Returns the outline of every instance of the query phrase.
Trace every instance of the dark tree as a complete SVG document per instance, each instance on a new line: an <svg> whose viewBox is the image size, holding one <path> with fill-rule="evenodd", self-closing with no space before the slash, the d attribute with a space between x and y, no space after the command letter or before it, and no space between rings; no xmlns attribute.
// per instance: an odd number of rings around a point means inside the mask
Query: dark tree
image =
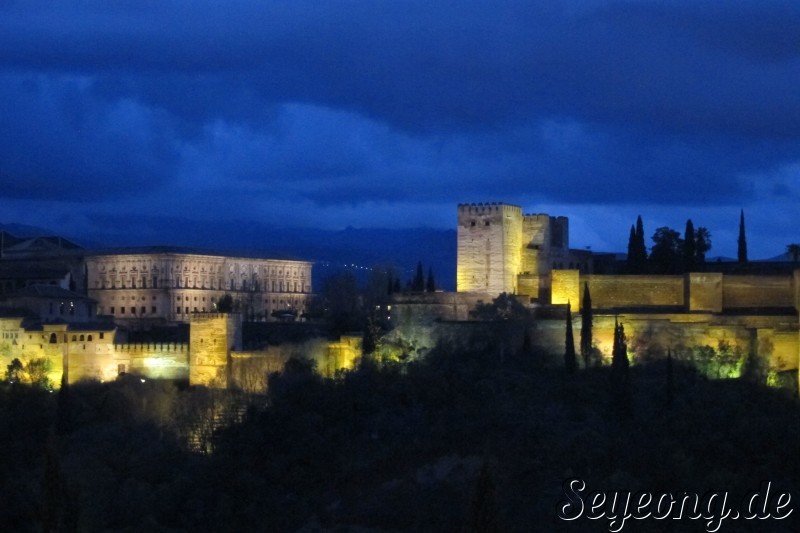
<svg viewBox="0 0 800 533"><path fill-rule="evenodd" d="M674 400L674 379L673 360L671 354L671 350L668 350L668 355L666 365L666 404L668 409L672 408Z"/></svg>
<svg viewBox="0 0 800 533"><path fill-rule="evenodd" d="M628 243L627 261L628 271L631 273L636 273L636 263L637 257L636 250L637 252L636 243L636 234L635 227L632 225L630 229L630 233Z"/></svg>
<svg viewBox="0 0 800 533"><path fill-rule="evenodd" d="M704 227L698 227L695 232L695 266L702 266L705 262L706 258L706 254L711 248L711 235L708 229Z"/></svg>
<svg viewBox="0 0 800 533"><path fill-rule="evenodd" d="M619 413L622 416L628 418L632 415L632 396L631 385L629 375L629 363L627 353L627 343L624 331L624 327L615 320L614 339L612 353L611 383L612 389L611 393Z"/></svg>
<svg viewBox="0 0 800 533"><path fill-rule="evenodd" d="M567 373L572 374L576 372L577 368L577 362L574 341L571 310L569 302L567 308L565 343L565 353L564 358L565 362L565 366Z"/></svg>
<svg viewBox="0 0 800 533"><path fill-rule="evenodd" d="M435 292L436 290L436 286L433 273L431 268L429 266L429 269L426 284L426 291L429 292Z"/></svg>
<svg viewBox="0 0 800 533"><path fill-rule="evenodd" d="M398 293L402 292L402 290L401 283L399 278L395 278L393 282L392 292L394 293Z"/></svg>
<svg viewBox="0 0 800 533"><path fill-rule="evenodd" d="M683 242L683 270L686 272L692 272L696 270L696 236L691 218L686 223L686 225Z"/></svg>
<svg viewBox="0 0 800 533"><path fill-rule="evenodd" d="M641 216L642 215L637 216L636 229L636 263L637 273L645 273L647 268L647 262L648 256L645 241L643 222Z"/></svg>
<svg viewBox="0 0 800 533"><path fill-rule="evenodd" d="M472 533L490 533L502 531L499 524L499 511L496 496L495 486L487 464L485 461L481 468L476 484L475 492L470 507L468 522L465 528L466 531Z"/></svg>
<svg viewBox="0 0 800 533"><path fill-rule="evenodd" d="M422 264L420 260L418 263L415 277L412 283L411 290L415 292L423 292L425 289L425 279Z"/></svg>
<svg viewBox="0 0 800 533"><path fill-rule="evenodd" d="M234 309L234 304L232 296L230 294L226 294L217 301L216 310L221 313L231 313Z"/></svg>
<svg viewBox="0 0 800 533"><path fill-rule="evenodd" d="M585 283L582 301L581 318L580 351L586 368L589 368L591 361L593 340L592 336L593 316L592 303L588 283Z"/></svg>
<svg viewBox="0 0 800 533"><path fill-rule="evenodd" d="M380 333L380 328L372 317L368 317L364 330L362 342L362 351L364 355L369 355L373 354L377 347L378 340Z"/></svg>
<svg viewBox="0 0 800 533"><path fill-rule="evenodd" d="M502 293L490 303L484 303L480 301L476 304L475 308L469 312L470 316L478 320L493 321L518 320L525 320L529 315L529 311L515 296L504 292Z"/></svg>
<svg viewBox="0 0 800 533"><path fill-rule="evenodd" d="M683 241L677 231L667 227L661 227L657 229L652 238L654 244L651 250L650 259L650 263L654 272L659 273L676 273L680 271L680 267L683 250Z"/></svg>
<svg viewBox="0 0 800 533"><path fill-rule="evenodd" d="M627 353L627 341L624 332L624 326L615 320L614 335L612 353L612 374L618 377L627 377L629 363Z"/></svg>
<svg viewBox="0 0 800 533"><path fill-rule="evenodd" d="M742 208L740 215L739 235L738 240L738 263L748 263L747 246L745 232L745 223L744 214Z"/></svg>
<svg viewBox="0 0 800 533"><path fill-rule="evenodd" d="M65 435L71 432L72 428L72 400L70 394L70 386L68 382L68 375L65 370L62 375L61 386L58 392L57 400L56 421L56 433L59 435Z"/></svg>

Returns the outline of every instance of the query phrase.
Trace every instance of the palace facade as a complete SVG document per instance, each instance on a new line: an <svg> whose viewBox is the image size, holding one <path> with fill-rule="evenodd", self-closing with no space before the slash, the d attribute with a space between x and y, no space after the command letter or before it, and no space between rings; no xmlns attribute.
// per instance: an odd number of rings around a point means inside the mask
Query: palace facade
<svg viewBox="0 0 800 533"><path fill-rule="evenodd" d="M288 317L299 317L305 312L312 293L312 262L302 261L234 257L197 253L168 248L148 248L90 254L85 257L88 296L97 301L97 314L111 316L117 323L134 327L152 323L187 322L192 314L218 311L220 299L227 295L231 297L234 309L250 320L276 320Z"/></svg>

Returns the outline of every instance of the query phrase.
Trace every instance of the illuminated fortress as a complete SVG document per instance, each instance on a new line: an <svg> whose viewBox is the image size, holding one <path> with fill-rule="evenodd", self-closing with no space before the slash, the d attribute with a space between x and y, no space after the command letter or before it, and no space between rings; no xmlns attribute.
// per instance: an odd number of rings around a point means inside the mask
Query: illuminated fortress
<svg viewBox="0 0 800 533"><path fill-rule="evenodd" d="M675 357L689 359L712 352L731 361L719 375L737 375L747 355L760 357L772 378L796 379L800 354L798 311L800 307L800 270L787 263L767 274L729 267L728 272L693 272L677 275L647 275L605 274L610 256L569 249L569 219L545 214L526 215L519 206L500 203L459 204L457 210L457 289L456 293L410 294L395 296L397 322L404 335L414 336L414 343L430 346L441 340L468 337L472 318L470 312L478 302L489 303L501 293L512 294L531 309L534 317L515 338L505 340L510 351L521 345L523 332L535 349L557 362L563 359L566 309L568 302L573 312L573 328L579 332L584 289L589 289L594 317L593 340L599 359L610 360L615 322L623 323L633 361L664 357L669 350ZM707 265L708 271L721 265Z"/></svg>

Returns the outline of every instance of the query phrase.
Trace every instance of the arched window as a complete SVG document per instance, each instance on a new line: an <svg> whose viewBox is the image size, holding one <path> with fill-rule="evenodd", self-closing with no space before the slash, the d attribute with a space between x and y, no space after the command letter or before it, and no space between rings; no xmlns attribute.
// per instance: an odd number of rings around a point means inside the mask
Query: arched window
<svg viewBox="0 0 800 533"><path fill-rule="evenodd" d="M49 340L49 343L53 344L57 343L57 338L56 333L51 333Z"/></svg>
<svg viewBox="0 0 800 533"><path fill-rule="evenodd" d="M81 342L85 340L85 337L82 333L79 337L79 341L81 341Z"/></svg>

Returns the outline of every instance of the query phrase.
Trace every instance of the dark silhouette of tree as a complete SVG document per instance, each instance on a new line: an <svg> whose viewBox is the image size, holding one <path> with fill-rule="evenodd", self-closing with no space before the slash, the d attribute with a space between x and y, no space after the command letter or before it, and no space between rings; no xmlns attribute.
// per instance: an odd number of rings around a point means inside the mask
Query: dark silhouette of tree
<svg viewBox="0 0 800 533"><path fill-rule="evenodd" d="M399 278L395 278L393 283L392 292L393 293L398 293L402 292L401 282Z"/></svg>
<svg viewBox="0 0 800 533"><path fill-rule="evenodd" d="M668 409L672 408L674 400L674 378L673 361L670 348L668 354L666 364L666 405Z"/></svg>
<svg viewBox="0 0 800 533"><path fill-rule="evenodd" d="M745 232L745 223L744 214L742 208L740 215L739 233L738 242L738 263L747 263L748 261L747 246Z"/></svg>
<svg viewBox="0 0 800 533"><path fill-rule="evenodd" d="M415 292L423 292L425 289L425 279L422 264L420 260L417 266L416 274L412 284L411 290Z"/></svg>
<svg viewBox="0 0 800 533"><path fill-rule="evenodd" d="M645 244L644 231L641 215L639 215L636 222L635 229L632 225L629 237L628 252L628 268L630 273L640 274L647 272L647 262L648 256Z"/></svg>
<svg viewBox="0 0 800 533"><path fill-rule="evenodd" d="M650 259L650 263L654 272L659 273L676 273L680 272L680 268L683 249L683 241L677 231L667 227L661 227L657 229L652 238L654 244L651 250Z"/></svg>
<svg viewBox="0 0 800 533"><path fill-rule="evenodd" d="M636 256L637 273L645 273L647 268L647 263L648 255L645 243L645 237L643 223L641 215L638 215L636 225Z"/></svg>
<svg viewBox="0 0 800 533"><path fill-rule="evenodd" d="M527 318L529 314L528 309L514 296L505 292L502 293L490 303L479 302L474 309L470 311L469 315L478 320L494 321L509 320L521 320Z"/></svg>
<svg viewBox="0 0 800 533"><path fill-rule="evenodd" d="M632 416L632 395L629 371L629 363L627 353L627 342L624 331L624 327L615 318L614 339L612 353L611 383L612 389L611 393L620 415L627 418Z"/></svg>
<svg viewBox="0 0 800 533"><path fill-rule="evenodd" d="M792 259L792 261L796 263L800 258L800 244L789 244L786 248L786 252Z"/></svg>
<svg viewBox="0 0 800 533"><path fill-rule="evenodd" d="M696 236L691 219L688 219L686 223L683 242L683 270L686 272L692 272L696 270Z"/></svg>
<svg viewBox="0 0 800 533"><path fill-rule="evenodd" d="M699 267L705 263L706 258L706 254L711 248L711 235L708 229L704 227L698 227L695 231L695 265Z"/></svg>
<svg viewBox="0 0 800 533"><path fill-rule="evenodd" d="M631 225L628 243L627 254L627 261L628 271L632 273L636 273L636 261L637 257L636 250L637 252L636 243L636 233L634 225Z"/></svg>
<svg viewBox="0 0 800 533"><path fill-rule="evenodd" d="M380 327L372 317L368 317L364 330L362 342L362 351L364 355L371 355L376 350L380 333Z"/></svg>
<svg viewBox="0 0 800 533"><path fill-rule="evenodd" d="M24 375L24 367L21 361L15 357L7 367L6 376L6 382L13 384L17 384L22 382Z"/></svg>
<svg viewBox="0 0 800 533"><path fill-rule="evenodd" d="M615 319L615 323L613 343L612 354L612 375L619 377L623 376L627 379L629 364L627 353L627 340L624 333L624 326Z"/></svg>
<svg viewBox="0 0 800 533"><path fill-rule="evenodd" d="M70 396L70 386L68 382L68 375L65 370L62 375L61 386L58 392L56 418L56 434L61 435L68 434L72 429L72 400Z"/></svg>
<svg viewBox="0 0 800 533"><path fill-rule="evenodd" d="M495 485L487 463L484 461L477 480L474 496L471 502L469 519L465 531L472 533L490 533L502 531L499 524L499 511L497 502Z"/></svg>
<svg viewBox="0 0 800 533"><path fill-rule="evenodd" d="M234 308L234 302L232 296L229 294L224 294L218 301L216 305L216 310L221 313L229 313L233 312Z"/></svg>
<svg viewBox="0 0 800 533"><path fill-rule="evenodd" d="M585 367L589 368L591 362L593 339L592 331L593 325L593 314L592 303L588 283L585 283L582 301L581 314L580 352L584 362Z"/></svg>
<svg viewBox="0 0 800 533"><path fill-rule="evenodd" d="M433 269L429 267L429 269L426 284L426 291L429 292L435 292L436 290L436 286L432 270Z"/></svg>
<svg viewBox="0 0 800 533"><path fill-rule="evenodd" d="M565 356L564 354L565 367L568 374L572 374L576 372L577 368L577 362L574 341L571 310L571 306L568 301L567 308L565 342Z"/></svg>

